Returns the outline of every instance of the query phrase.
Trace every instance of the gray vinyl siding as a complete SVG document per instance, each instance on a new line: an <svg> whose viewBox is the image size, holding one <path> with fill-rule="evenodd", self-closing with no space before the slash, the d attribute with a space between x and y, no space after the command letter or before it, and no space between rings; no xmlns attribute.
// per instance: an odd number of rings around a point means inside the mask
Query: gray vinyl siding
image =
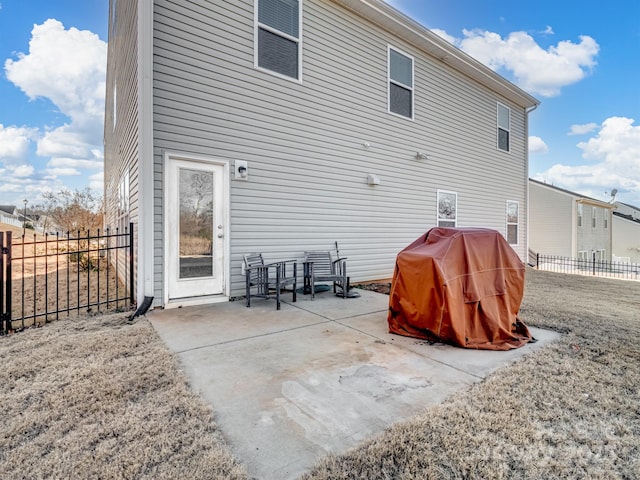
<svg viewBox="0 0 640 480"><path fill-rule="evenodd" d="M138 111L138 80L137 65L138 59L137 2L133 0L117 0L118 13L115 25L110 23L109 31L107 88L105 102L105 160L104 165L105 187L104 197L105 205L105 226L114 231L118 225L118 192L120 181L128 170L129 175L129 220L134 223L134 251L137 251L138 199L138 128L139 124ZM128 265L124 254L119 256L120 271L125 272ZM114 88L117 84L116 108L114 113ZM136 283L136 272L134 272L134 290ZM114 128L114 114L117 115ZM111 23L114 18L110 16Z"/></svg>
<svg viewBox="0 0 640 480"><path fill-rule="evenodd" d="M631 263L640 264L640 222L612 215L613 240L612 253L618 257L628 257Z"/></svg>
<svg viewBox="0 0 640 480"><path fill-rule="evenodd" d="M574 213L575 205L575 198L563 192L531 182L529 186L529 223L530 249L536 253L567 257L577 257L574 247L573 232L575 227L576 217ZM591 220L583 217L583 222Z"/></svg>
<svg viewBox="0 0 640 480"><path fill-rule="evenodd" d="M305 249L331 249L337 240L341 255L347 257L351 281L391 278L398 251L436 224L436 191L440 189L458 192L458 226L491 227L505 234L505 211L507 199L520 202L519 254L524 260L526 245L527 180L525 111L520 107L347 10L329 1L304 0L302 62L302 83L289 81L254 68L254 1L195 0L186 4L156 0L154 19L154 100L155 269L156 295L162 299L164 254L163 207L163 151L177 151L220 159L248 161L249 181L231 181L231 252L232 296L243 294L240 266L243 252L261 251L267 259L301 257ZM394 46L414 57L415 121L387 113L387 45ZM496 148L496 103L511 107L511 150L508 154ZM370 187L366 182L367 173L379 176L382 184ZM417 151L428 153L429 160L415 160Z"/></svg>

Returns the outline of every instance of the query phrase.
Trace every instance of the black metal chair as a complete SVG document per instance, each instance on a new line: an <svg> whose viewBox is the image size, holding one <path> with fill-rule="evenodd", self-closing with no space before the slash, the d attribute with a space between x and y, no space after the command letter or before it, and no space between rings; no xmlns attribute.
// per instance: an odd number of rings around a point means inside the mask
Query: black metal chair
<svg viewBox="0 0 640 480"><path fill-rule="evenodd" d="M347 298L349 289L349 279L347 275L346 262L346 258L342 258L332 259L331 252L327 251L306 251L304 265L304 293L311 292L311 299L315 299L315 284L318 282L325 282L329 281L333 283L333 292L338 294L337 290L339 287L343 298Z"/></svg>
<svg viewBox="0 0 640 480"><path fill-rule="evenodd" d="M292 285L293 293L293 302L296 302L297 268L297 260L286 260L265 264L261 253L250 253L243 256L246 287L246 293L247 307L251 307L251 297L256 297L268 299L272 297L271 291L275 291L277 311L281 309L281 299L280 301L281 290L288 285Z"/></svg>

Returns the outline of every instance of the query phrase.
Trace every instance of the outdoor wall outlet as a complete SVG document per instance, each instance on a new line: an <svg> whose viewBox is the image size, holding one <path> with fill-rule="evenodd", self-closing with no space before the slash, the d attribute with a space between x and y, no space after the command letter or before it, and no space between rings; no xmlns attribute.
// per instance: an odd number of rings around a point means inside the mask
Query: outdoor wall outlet
<svg viewBox="0 0 640 480"><path fill-rule="evenodd" d="M376 175L372 174L368 174L370 175L367 175L367 183L370 185L380 185L380 178Z"/></svg>

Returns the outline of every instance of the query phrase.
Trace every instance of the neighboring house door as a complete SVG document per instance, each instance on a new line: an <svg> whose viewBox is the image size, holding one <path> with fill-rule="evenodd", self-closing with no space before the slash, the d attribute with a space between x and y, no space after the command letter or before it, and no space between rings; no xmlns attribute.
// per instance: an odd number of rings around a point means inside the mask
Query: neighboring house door
<svg viewBox="0 0 640 480"><path fill-rule="evenodd" d="M192 160L185 157L166 155L166 215L165 228L168 301L189 298L225 294L226 246L227 223L226 218L227 202L225 175L225 164Z"/></svg>

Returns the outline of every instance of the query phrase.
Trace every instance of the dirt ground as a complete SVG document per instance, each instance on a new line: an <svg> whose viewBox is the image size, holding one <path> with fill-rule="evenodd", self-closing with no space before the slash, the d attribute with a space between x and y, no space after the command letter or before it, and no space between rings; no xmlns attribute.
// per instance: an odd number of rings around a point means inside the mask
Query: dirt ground
<svg viewBox="0 0 640 480"><path fill-rule="evenodd" d="M12 231L12 319L19 319L11 323L14 330L41 324L61 317L83 315L89 312L123 310L129 310L128 293L121 278L126 278L125 266L120 262L117 273L113 261L108 264L106 255L100 256L95 245L91 245L91 252L78 259L79 255L69 255L64 252L87 249L87 242L67 241L60 235L61 241L56 241L56 235L42 235L28 229L23 242L21 228L0 223L0 232ZM91 261L91 267L87 269L89 257ZM53 311L59 314L46 314ZM117 298L116 302L109 301Z"/></svg>
<svg viewBox="0 0 640 480"><path fill-rule="evenodd" d="M579 479L640 479L640 283L575 276L528 270L526 292L520 315L527 324L564 332L563 339L489 376L484 381L409 420L396 425L345 454L330 456L320 461L304 479ZM169 353L144 317L130 326L122 314L57 321L40 328L0 338L0 357L6 361L0 372L0 401L4 408L0 420L0 478L156 478L212 478L247 479L246 471L230 454L203 401L190 390L176 359Z"/></svg>

